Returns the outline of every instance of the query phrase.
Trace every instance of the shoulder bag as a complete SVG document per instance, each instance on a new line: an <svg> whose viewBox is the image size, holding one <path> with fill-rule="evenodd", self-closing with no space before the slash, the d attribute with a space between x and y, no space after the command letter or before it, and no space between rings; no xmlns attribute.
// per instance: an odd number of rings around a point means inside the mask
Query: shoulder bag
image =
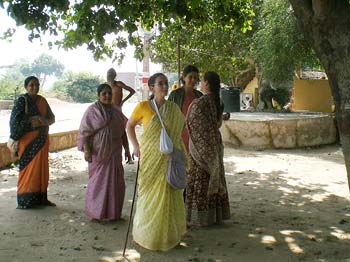
<svg viewBox="0 0 350 262"><path fill-rule="evenodd" d="M162 153L166 154L170 154L168 162L168 166L167 170L166 179L167 183L174 189L185 189L187 184L186 175L186 158L184 153L180 150L173 146L173 144L170 138L167 133L166 129L161 116L159 112L156 104L154 100L151 100L152 106L157 114L162 127L160 138L160 149ZM165 104L163 106L163 111L164 113Z"/></svg>

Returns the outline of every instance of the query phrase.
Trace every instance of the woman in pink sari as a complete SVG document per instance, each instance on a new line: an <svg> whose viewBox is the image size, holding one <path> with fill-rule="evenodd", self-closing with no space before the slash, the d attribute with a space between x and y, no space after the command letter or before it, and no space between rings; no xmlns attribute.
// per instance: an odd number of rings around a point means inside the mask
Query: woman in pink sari
<svg viewBox="0 0 350 262"><path fill-rule="evenodd" d="M78 136L78 149L84 152L84 157L88 164L89 179L86 193L85 208L86 215L90 218L96 220L100 220L104 219L113 220L120 219L124 200L125 190L124 171L122 163L122 147L123 141L127 141L124 137L126 133L124 132L127 119L118 107L112 105L112 94L111 87L107 84L101 84L98 88L98 101L88 107L81 121ZM125 151L126 157L130 158L128 147Z"/></svg>

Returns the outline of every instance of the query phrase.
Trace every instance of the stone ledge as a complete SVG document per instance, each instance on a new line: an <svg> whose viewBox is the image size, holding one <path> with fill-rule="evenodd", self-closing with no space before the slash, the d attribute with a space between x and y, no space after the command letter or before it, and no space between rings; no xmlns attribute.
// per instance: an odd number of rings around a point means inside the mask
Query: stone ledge
<svg viewBox="0 0 350 262"><path fill-rule="evenodd" d="M14 100L0 100L0 110L11 110L13 106L14 102Z"/></svg>
<svg viewBox="0 0 350 262"><path fill-rule="evenodd" d="M57 151L74 147L77 145L77 137L78 131L74 130L72 131L63 132L51 134L49 135L49 139L50 143L49 150L51 152ZM16 161L16 159L11 153L8 149L6 143L0 143L0 168L3 168Z"/></svg>
<svg viewBox="0 0 350 262"><path fill-rule="evenodd" d="M238 115L233 115L230 120L224 121L221 130L222 138L225 145L235 147L249 148L261 150L262 149L270 149L297 148L311 146L316 146L336 143L336 129L333 115L323 114L313 114L309 116L301 115L300 117L294 116L293 117L287 116L284 118L279 115L275 118L271 117L264 117L262 114L260 121L258 113L254 117Z"/></svg>

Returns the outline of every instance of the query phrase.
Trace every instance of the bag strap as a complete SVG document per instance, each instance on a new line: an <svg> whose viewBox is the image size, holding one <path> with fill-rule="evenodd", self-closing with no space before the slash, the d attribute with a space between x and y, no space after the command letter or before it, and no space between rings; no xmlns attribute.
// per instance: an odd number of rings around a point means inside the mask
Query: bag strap
<svg viewBox="0 0 350 262"><path fill-rule="evenodd" d="M162 128L164 128L166 130L163 120L160 114L155 101L154 99L151 100L152 106L157 115L162 126ZM164 108L163 110L163 115L164 113ZM163 106L165 107L165 103Z"/></svg>

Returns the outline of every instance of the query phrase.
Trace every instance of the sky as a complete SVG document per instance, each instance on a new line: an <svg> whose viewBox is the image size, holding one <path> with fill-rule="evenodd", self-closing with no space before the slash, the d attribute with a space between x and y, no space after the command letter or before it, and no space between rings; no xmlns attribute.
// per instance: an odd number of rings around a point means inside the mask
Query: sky
<svg viewBox="0 0 350 262"><path fill-rule="evenodd" d="M119 65L111 60L101 61L96 62L93 58L93 54L84 47L79 47L71 51L60 50L55 46L50 50L46 44L42 44L38 41L33 42L33 43L28 40L28 32L24 27L19 27L13 37L11 42L0 39L0 67L13 64L20 59L27 59L30 64L33 60L43 53L49 54L61 62L65 67L65 69L75 71L73 72L89 71L104 78L108 69L114 67L117 72L142 72L142 62L137 62L135 58L133 58L133 47L128 47L126 50L125 57L122 64ZM6 11L0 8L0 36L10 27L14 27L15 25L14 20L7 16ZM161 65L150 63L150 73L152 74L161 70ZM44 41L50 38L43 36ZM0 74L0 78L3 71L1 69Z"/></svg>

